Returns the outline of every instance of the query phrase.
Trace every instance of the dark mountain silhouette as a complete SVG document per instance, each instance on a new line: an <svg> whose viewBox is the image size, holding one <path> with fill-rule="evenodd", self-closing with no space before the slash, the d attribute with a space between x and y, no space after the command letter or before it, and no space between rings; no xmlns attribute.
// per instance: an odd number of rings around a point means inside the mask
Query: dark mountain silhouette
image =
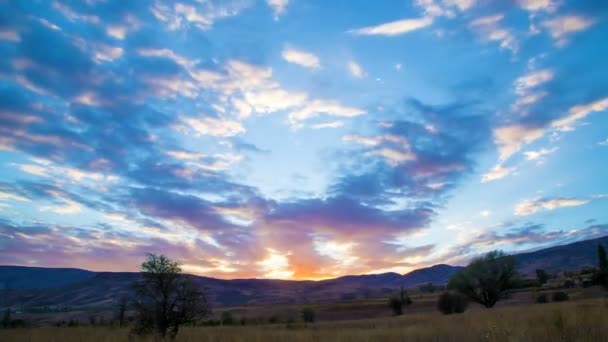
<svg viewBox="0 0 608 342"><path fill-rule="evenodd" d="M191 276L197 284L208 289L212 302L217 306L231 306L249 304L290 304L316 302L330 302L340 300L368 298L387 295L396 291L400 286L411 287L431 283L437 285L446 284L450 277L462 267L441 264L416 270L406 274L390 273L363 275L352 275L320 281L299 281L260 279L239 279L227 280L196 276ZM130 284L140 276L136 272L94 272L77 269L62 269L15 266L0 266L0 283L5 290L1 290L0 296L4 298L0 306L37 307L110 307L118 296L128 295ZM516 255L520 272L533 275L535 269L540 268L552 272L577 269L597 264L597 246L600 242L608 247L608 236L598 239L588 240Z"/></svg>
<svg viewBox="0 0 608 342"><path fill-rule="evenodd" d="M552 247L531 252L517 254L518 264L518 269L525 274L533 274L536 269L544 269L550 273L565 270L570 270L597 266L598 262L597 249L598 244L602 244L608 248L608 235L600 238L581 241L559 246Z"/></svg>

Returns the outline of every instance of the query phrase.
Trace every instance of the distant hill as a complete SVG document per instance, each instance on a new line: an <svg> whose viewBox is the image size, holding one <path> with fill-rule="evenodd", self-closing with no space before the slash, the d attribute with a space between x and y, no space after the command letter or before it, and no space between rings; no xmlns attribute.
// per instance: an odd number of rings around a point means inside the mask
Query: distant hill
<svg viewBox="0 0 608 342"><path fill-rule="evenodd" d="M69 284L86 280L94 277L96 273L85 270L73 268L53 268L33 267L11 266L0 266L0 289L23 289L46 288L58 287Z"/></svg>
<svg viewBox="0 0 608 342"><path fill-rule="evenodd" d="M215 306L233 306L251 304L293 304L367 298L385 296L396 291L400 286L413 287L428 283L438 285L447 283L450 277L462 267L441 264L416 270L406 274L390 273L363 275L353 275L319 281L299 281L256 279L239 279L227 280L196 276L192 276L196 283L209 289L210 298ZM1 290L0 295L4 300L0 302L0 306L10 305L24 307L53 307L110 306L116 297L128 294L130 284L139 277L139 273L127 272L94 272L77 269L63 269L15 266L0 266L0 282L6 290ZM597 264L597 244L602 243L608 247L608 237L584 241L515 255L518 260L518 269L525 274L533 274L535 269L541 268L551 272L576 269Z"/></svg>
<svg viewBox="0 0 608 342"><path fill-rule="evenodd" d="M536 269L544 269L549 272L555 272L563 270L569 270L578 269L591 266L597 266L598 262L597 251L598 244L602 244L608 248L608 235L600 238L582 241L564 245L548 248L526 253L517 254L518 264L519 271L524 274L533 274Z"/></svg>

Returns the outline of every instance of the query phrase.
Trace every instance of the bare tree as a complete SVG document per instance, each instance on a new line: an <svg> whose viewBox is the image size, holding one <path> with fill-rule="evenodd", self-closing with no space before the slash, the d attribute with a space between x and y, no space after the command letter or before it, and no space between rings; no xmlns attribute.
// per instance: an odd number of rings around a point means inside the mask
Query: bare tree
<svg viewBox="0 0 608 342"><path fill-rule="evenodd" d="M475 259L465 268L456 273L450 280L448 284L448 288L454 289L467 296L472 300L481 304L487 308L492 308L501 297L505 291L513 287L517 277L516 268L516 259L508 255L501 251L492 251L481 257Z"/></svg>
<svg viewBox="0 0 608 342"><path fill-rule="evenodd" d="M148 254L147 259L141 266L142 279L133 284L135 298L133 306L137 314L136 324L133 329L134 333L143 335L155 332L163 338L168 335L173 340L182 325L193 322L202 318L210 312L205 290L197 287L189 276L182 274L181 268L178 263L163 255Z"/></svg>

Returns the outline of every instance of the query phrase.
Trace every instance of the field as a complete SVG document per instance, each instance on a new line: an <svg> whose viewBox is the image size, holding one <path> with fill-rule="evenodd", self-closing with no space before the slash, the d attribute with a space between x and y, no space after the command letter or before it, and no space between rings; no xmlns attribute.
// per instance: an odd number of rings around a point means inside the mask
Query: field
<svg viewBox="0 0 608 342"><path fill-rule="evenodd" d="M604 297L588 298L588 292L574 293L573 301L558 303L536 304L521 301L530 298L530 293L521 294L492 309L486 309L476 306L459 315L443 315L431 309L429 301L419 301L421 306L413 307L402 316L396 317L387 316L367 319L333 320L329 319L310 324L298 323L265 324L249 326L186 327L181 330L177 340L182 341L392 341L608 341L608 299ZM151 341L155 339L129 339L129 329L106 326L85 327L41 327L0 331L0 341L127 341L131 340ZM326 312L349 312L356 303L345 304L320 306L315 308L328 318L334 317Z"/></svg>

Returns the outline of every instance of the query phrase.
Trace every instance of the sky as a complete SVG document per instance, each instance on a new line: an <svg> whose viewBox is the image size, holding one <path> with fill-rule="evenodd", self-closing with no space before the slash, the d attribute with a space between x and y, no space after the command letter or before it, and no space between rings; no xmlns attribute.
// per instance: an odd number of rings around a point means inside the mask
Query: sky
<svg viewBox="0 0 608 342"><path fill-rule="evenodd" d="M148 252L161 253L181 262L185 272L221 278L325 279L345 275L408 271L441 263L462 265L482 253L497 249L513 253L608 235L608 5L607 1L517 0L307 1L303 0L53 1L0 1L0 264L53 267L71 267L108 271L136 271Z"/></svg>

